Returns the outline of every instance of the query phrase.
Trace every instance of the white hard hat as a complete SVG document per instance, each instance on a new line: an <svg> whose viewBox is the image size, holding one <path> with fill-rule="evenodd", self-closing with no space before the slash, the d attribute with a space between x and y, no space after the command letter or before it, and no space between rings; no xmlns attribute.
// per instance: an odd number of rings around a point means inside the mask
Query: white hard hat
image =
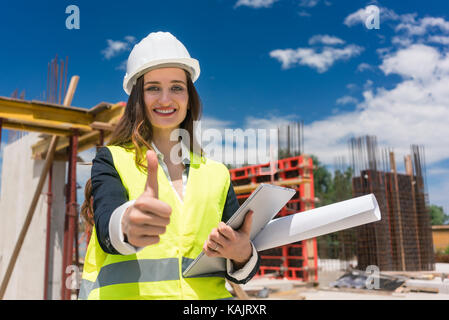
<svg viewBox="0 0 449 320"><path fill-rule="evenodd" d="M138 78L143 74L153 69L161 67L179 67L189 72L193 83L198 79L200 72L199 62L195 59L191 58L185 46L174 36L168 32L160 32L153 32L136 44L131 52L127 61L127 67L126 74L124 78L123 87L126 93L129 95Z"/></svg>

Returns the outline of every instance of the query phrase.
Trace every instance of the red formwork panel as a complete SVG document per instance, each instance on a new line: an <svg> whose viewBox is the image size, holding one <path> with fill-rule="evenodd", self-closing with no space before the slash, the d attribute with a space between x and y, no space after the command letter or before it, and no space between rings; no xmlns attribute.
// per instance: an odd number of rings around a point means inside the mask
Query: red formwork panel
<svg viewBox="0 0 449 320"><path fill-rule="evenodd" d="M261 252L261 265L257 276L264 276L270 274L276 274L277 277L290 279L307 281L318 280L317 275L317 252L316 239L313 239L313 254L308 254L306 241L303 241L267 250ZM308 189L302 184L289 186L297 191L294 196L281 211L277 214L275 218L293 214L314 208L313 172L313 163L311 158L302 155L278 160L276 163L276 173L273 175L274 181L287 180L301 178L308 179L310 182ZM269 183L271 180L270 163L265 164L248 166L229 170L233 185L237 186L247 184L264 182ZM240 205L249 197L250 193L237 195ZM309 261L313 256L313 262Z"/></svg>

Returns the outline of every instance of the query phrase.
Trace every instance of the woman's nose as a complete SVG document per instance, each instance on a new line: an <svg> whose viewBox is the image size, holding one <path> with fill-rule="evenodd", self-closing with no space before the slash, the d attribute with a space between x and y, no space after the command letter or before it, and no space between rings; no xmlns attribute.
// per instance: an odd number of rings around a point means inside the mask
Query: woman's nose
<svg viewBox="0 0 449 320"><path fill-rule="evenodd" d="M170 90L161 90L161 92L160 96L158 100L161 105L167 105L171 103L172 101Z"/></svg>

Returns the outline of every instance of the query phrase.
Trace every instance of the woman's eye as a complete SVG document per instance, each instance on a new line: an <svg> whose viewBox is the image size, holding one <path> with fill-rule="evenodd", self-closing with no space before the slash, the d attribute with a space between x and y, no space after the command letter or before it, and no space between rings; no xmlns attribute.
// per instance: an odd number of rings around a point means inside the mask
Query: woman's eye
<svg viewBox="0 0 449 320"><path fill-rule="evenodd" d="M152 86L153 87L147 87L146 90L149 91L155 91L159 89L160 88L156 87Z"/></svg>
<svg viewBox="0 0 449 320"><path fill-rule="evenodd" d="M180 86L175 86L171 89L174 91L180 91L184 90L184 88Z"/></svg>

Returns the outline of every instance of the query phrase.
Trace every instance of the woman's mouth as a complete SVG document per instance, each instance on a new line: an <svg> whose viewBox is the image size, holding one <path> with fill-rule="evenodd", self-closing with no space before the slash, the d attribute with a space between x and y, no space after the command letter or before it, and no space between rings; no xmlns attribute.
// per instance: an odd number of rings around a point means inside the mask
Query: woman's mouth
<svg viewBox="0 0 449 320"><path fill-rule="evenodd" d="M176 111L176 109L174 108L159 108L157 109L153 109L154 112L161 116L169 116L175 113Z"/></svg>

